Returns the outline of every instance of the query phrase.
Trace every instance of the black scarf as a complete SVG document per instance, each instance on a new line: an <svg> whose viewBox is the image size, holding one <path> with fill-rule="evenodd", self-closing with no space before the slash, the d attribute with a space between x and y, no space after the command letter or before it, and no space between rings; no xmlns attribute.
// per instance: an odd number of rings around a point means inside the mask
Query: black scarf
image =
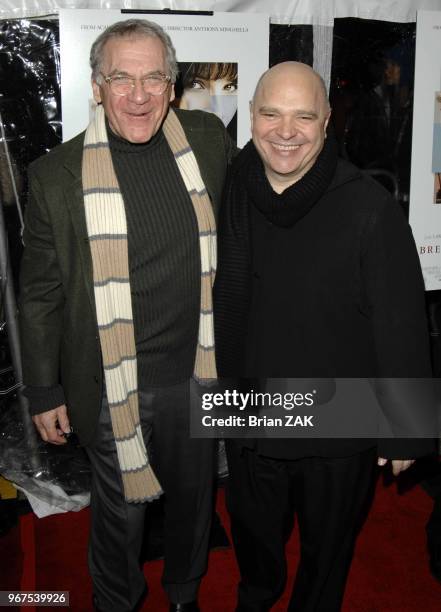
<svg viewBox="0 0 441 612"><path fill-rule="evenodd" d="M244 359L245 338L251 294L251 253L250 230L250 205L254 205L272 223L281 227L289 227L307 214L328 188L334 176L337 164L337 144L333 135L328 137L313 167L298 181L280 194L275 193L266 177L263 164L252 141L247 144L235 160L227 179L219 223L219 257L218 269L215 286L215 315L216 357L219 375L225 377L237 377L241 372Z"/></svg>
<svg viewBox="0 0 441 612"><path fill-rule="evenodd" d="M322 150L313 166L302 178L279 194L273 190L265 174L263 163L252 141L247 144L242 153L246 158L246 174L241 174L239 178L244 180L245 186L249 201L272 223L280 227L290 227L307 214L328 187L332 180L335 173L337 162L337 144L335 138L331 136L326 139Z"/></svg>

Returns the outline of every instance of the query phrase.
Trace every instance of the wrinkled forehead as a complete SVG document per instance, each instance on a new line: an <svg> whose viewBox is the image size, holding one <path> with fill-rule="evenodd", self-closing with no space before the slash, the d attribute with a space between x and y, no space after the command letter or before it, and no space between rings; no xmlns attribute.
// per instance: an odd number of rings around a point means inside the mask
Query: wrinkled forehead
<svg viewBox="0 0 441 612"><path fill-rule="evenodd" d="M121 57L134 58L142 62L142 58L155 57L165 63L166 53L163 43L159 38L155 36L135 34L129 34L127 35L111 37L105 44L102 51L102 64L114 63Z"/></svg>

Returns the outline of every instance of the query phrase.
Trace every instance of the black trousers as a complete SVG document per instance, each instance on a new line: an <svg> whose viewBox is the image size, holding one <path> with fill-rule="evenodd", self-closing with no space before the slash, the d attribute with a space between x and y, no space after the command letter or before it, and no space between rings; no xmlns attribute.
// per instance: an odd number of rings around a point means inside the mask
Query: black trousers
<svg viewBox="0 0 441 612"><path fill-rule="evenodd" d="M170 600L175 603L185 603L196 599L200 581L207 569L208 547L212 513L214 462L214 440L191 439L189 435L190 394L194 381L163 388L150 388L139 392L139 408L143 435L153 468L164 491L164 569L162 582ZM89 544L89 569L92 577L94 594L99 608L111 612L126 612L134 610L146 591L144 576L139 562L146 511L148 520L148 504L127 503L124 498L109 410L106 398L104 398L96 435L92 444L86 449L92 465L91 518L91 530Z"/></svg>
<svg viewBox="0 0 441 612"><path fill-rule="evenodd" d="M377 449L371 449L350 457L338 458L314 457L283 461L260 456L254 450L242 449L233 439L226 442L230 474L227 489L227 505L231 518L233 541L241 575L238 591L238 611L267 612L280 597L286 584L287 573L285 546L292 529L295 515L298 521L301 551L301 556L294 587L288 610L294 612L336 612L340 610L346 581L363 510L369 495Z"/></svg>

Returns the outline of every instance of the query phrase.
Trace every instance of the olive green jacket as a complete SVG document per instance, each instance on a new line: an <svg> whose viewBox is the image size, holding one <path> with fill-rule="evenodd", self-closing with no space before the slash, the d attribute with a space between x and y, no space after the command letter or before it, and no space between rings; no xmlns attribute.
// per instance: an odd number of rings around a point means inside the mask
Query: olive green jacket
<svg viewBox="0 0 441 612"><path fill-rule="evenodd" d="M23 366L23 381L25 385L41 388L46 398L46 407L40 411L31 406L34 413L44 411L66 402L71 424L83 444L90 442L95 431L101 404L103 376L93 288L92 265L84 209L81 173L84 132L35 161L29 168L30 194L25 216L24 250L20 280L20 302L19 311ZM200 171L216 214L219 207L227 165L235 152L235 148L219 119L214 115L197 111L177 111L177 115L181 122L199 165Z"/></svg>

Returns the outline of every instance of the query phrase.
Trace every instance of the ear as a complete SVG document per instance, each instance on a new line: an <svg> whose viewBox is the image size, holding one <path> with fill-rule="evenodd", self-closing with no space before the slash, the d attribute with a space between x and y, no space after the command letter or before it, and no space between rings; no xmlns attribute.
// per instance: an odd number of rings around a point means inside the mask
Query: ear
<svg viewBox="0 0 441 612"><path fill-rule="evenodd" d="M325 137L326 139L327 131L327 127L329 123L331 115L331 111L330 109L325 119L324 125L324 129Z"/></svg>
<svg viewBox="0 0 441 612"><path fill-rule="evenodd" d="M250 100L249 105L250 118L250 122L251 132L253 129L253 102L251 101Z"/></svg>
<svg viewBox="0 0 441 612"><path fill-rule="evenodd" d="M92 80L92 84L93 96L96 103L99 104L102 102L100 86L98 84L93 78Z"/></svg>
<svg viewBox="0 0 441 612"><path fill-rule="evenodd" d="M173 83L171 86L170 93L169 103L170 102L172 102L175 98L175 87Z"/></svg>

